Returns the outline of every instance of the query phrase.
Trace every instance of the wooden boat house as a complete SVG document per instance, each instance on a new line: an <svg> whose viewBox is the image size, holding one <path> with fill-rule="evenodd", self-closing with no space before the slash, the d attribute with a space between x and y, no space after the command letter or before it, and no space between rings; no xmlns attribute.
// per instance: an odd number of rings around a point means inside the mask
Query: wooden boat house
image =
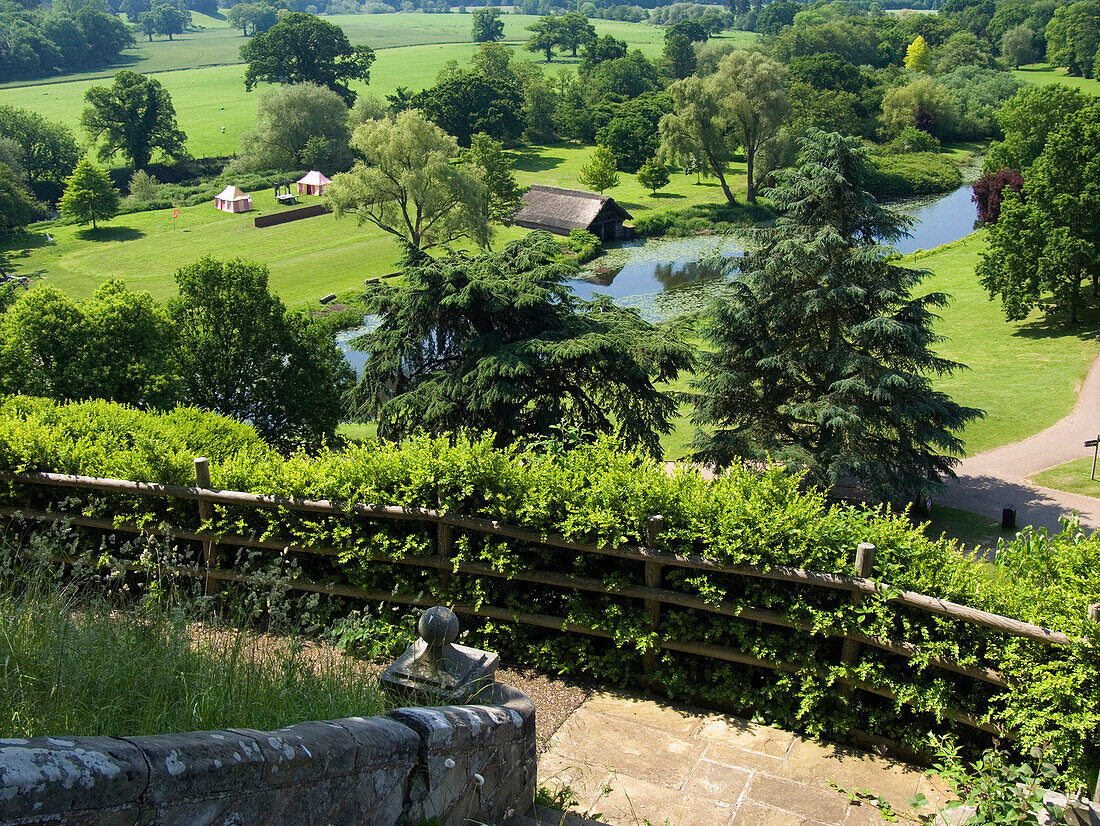
<svg viewBox="0 0 1100 826"><path fill-rule="evenodd" d="M561 235L567 235L571 229L578 228L588 231L605 243L630 237L630 230L622 224L633 217L609 196L578 190L573 190L533 184L523 196L521 206L514 216L515 224L527 228L547 231Z"/></svg>

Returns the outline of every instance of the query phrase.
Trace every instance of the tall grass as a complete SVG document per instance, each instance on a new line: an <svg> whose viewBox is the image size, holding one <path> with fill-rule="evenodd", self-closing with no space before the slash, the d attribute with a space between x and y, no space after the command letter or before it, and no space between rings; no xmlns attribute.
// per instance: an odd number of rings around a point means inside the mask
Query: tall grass
<svg viewBox="0 0 1100 826"><path fill-rule="evenodd" d="M304 720L373 715L388 707L375 678L358 663L329 650L320 652L296 637L261 635L228 626L193 623L186 607L160 599L123 603L103 589L65 586L39 568L7 567L0 583L0 737L135 735L235 727L271 730ZM11 536L0 534L0 543L10 543Z"/></svg>

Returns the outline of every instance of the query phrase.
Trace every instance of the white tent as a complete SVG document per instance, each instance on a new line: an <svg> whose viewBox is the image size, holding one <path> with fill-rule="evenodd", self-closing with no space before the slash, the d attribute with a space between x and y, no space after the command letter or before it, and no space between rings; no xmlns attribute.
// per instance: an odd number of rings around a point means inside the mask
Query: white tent
<svg viewBox="0 0 1100 826"><path fill-rule="evenodd" d="M228 185L222 192L215 196L215 205L217 209L227 212L235 213L246 212L252 209L252 197L232 185Z"/></svg>
<svg viewBox="0 0 1100 826"><path fill-rule="evenodd" d="M298 194L315 195L319 196L323 194L324 188L332 181L327 177L318 171L310 171L304 177L297 181Z"/></svg>

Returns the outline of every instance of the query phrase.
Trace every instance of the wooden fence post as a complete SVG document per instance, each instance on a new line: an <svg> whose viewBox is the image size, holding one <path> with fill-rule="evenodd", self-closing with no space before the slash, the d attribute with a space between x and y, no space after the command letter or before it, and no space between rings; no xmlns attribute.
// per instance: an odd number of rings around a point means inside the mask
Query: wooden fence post
<svg viewBox="0 0 1100 826"><path fill-rule="evenodd" d="M211 569L217 569L217 543L215 539L203 540L204 565L208 574L204 580L204 593L210 595L216 592L219 588L218 582L208 575ZM194 462L196 488L208 490L212 488L209 466L209 460L205 457L195 457ZM204 530L202 524L213 518L213 505L206 500L198 499L198 508L200 523L200 530Z"/></svg>
<svg viewBox="0 0 1100 826"><path fill-rule="evenodd" d="M656 550L658 535L664 527L665 518L661 515L652 515L647 518L645 523L646 537L646 546L651 549ZM663 567L659 562L645 561L645 582L647 587L656 588L661 587L663 575L662 571ZM649 616L651 633L659 630L661 614L661 604L658 600L646 599L645 606ZM644 659L644 670L647 674L651 672L656 664L657 647L646 652Z"/></svg>
<svg viewBox="0 0 1100 826"><path fill-rule="evenodd" d="M870 543L859 543L856 553L855 572L857 577L866 578L872 578L873 572L876 546ZM858 662L860 653L860 643L846 637L843 642L841 662L846 665L854 665ZM852 596L852 606L857 606L862 602L863 594L855 591ZM841 696L848 696L851 691L851 684L843 683L840 689Z"/></svg>
<svg viewBox="0 0 1100 826"><path fill-rule="evenodd" d="M441 591L446 592L453 572L450 561L453 554L454 544L454 527L441 520L437 524L437 550L444 563L439 570L439 582Z"/></svg>

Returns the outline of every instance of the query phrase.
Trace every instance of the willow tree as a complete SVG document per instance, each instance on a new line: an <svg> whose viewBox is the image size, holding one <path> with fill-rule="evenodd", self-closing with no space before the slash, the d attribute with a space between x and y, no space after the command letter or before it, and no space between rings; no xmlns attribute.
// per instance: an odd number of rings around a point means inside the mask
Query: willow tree
<svg viewBox="0 0 1100 826"><path fill-rule="evenodd" d="M421 431L437 434L466 430L494 433L498 444L553 436L560 427L579 432L608 432L659 455L659 436L670 431L677 400L654 387L693 365L692 349L672 334L643 321L634 310L614 306L606 297L593 302L580 301L565 282L576 271L561 262L559 243L547 233L534 232L496 252L475 255L455 254L436 259L426 257L406 270L407 285L379 289L368 295L367 310L380 316L380 326L353 343L367 354L366 365L355 394L359 417L378 420L378 435L392 440Z"/></svg>
<svg viewBox="0 0 1100 826"><path fill-rule="evenodd" d="M688 158L700 159L712 175L717 179L728 202L732 204L737 201L726 180L726 173L739 144L738 125L723 106L721 93L711 78L692 76L674 82L667 88L673 103L673 111L663 116L659 123L660 146L659 158L673 162L680 161L681 167Z"/></svg>
<svg viewBox="0 0 1100 826"><path fill-rule="evenodd" d="M365 160L356 163L350 172L336 175L326 190L326 199L338 217L351 213L404 241L411 249L419 251L467 237L483 248L488 243L489 233L486 205L487 191L480 172L452 163L459 155L459 147L454 138L413 110L405 110L394 120L369 121L356 129L350 144Z"/></svg>
<svg viewBox="0 0 1100 826"><path fill-rule="evenodd" d="M949 374L963 366L937 356L930 347L940 339L932 329L934 311L949 299L944 293L911 294L927 273L898 265L879 241L892 242L907 234L908 219L878 204L865 188L872 171L860 139L811 129L801 148L798 167L778 173L779 183L768 195L783 213L773 228L761 230L732 285L732 296L712 305L702 330L708 342L694 387L697 458L725 465L749 459L777 459L807 470L811 480L827 486L847 477L857 479L876 495L902 501L922 496L951 472L963 445L955 433L982 411L960 406L932 386L932 378Z"/></svg>

